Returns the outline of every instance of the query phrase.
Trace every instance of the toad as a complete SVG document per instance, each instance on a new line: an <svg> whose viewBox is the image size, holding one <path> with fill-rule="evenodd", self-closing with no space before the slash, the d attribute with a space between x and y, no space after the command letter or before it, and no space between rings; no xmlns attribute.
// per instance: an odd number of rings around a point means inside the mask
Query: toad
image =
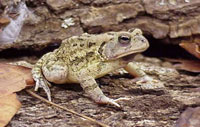
<svg viewBox="0 0 200 127"><path fill-rule="evenodd" d="M36 82L35 91L42 87L45 91L49 100L51 101L51 94L49 89L50 83L60 84L73 83L79 83L83 89L85 93L91 97L94 101L98 103L109 104L119 107L121 106L117 102L121 100L125 100L125 98L112 99L104 95L102 91L99 87L95 79L103 76L111 72L120 68L124 68L127 72L136 77L143 77L144 80L152 80L141 70L137 66L134 62L130 62L135 54L145 51L149 46L147 39L143 35L141 29L133 29L128 31L112 32L97 35L93 34L87 34L85 33L79 36L74 36L63 41L60 47L52 52L50 52L41 57L38 61L33 67L32 72L33 77Z"/></svg>

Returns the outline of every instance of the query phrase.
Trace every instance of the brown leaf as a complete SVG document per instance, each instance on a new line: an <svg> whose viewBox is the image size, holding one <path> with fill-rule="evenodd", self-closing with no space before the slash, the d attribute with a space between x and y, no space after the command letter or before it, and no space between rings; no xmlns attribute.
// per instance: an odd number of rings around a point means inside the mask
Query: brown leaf
<svg viewBox="0 0 200 127"><path fill-rule="evenodd" d="M9 22L10 24L10 20L8 18L4 17L0 17L0 27L2 26L6 26Z"/></svg>
<svg viewBox="0 0 200 127"><path fill-rule="evenodd" d="M11 94L6 96L0 97L0 127L2 127L6 126L11 119L20 108L21 107L21 103L19 102L15 93L13 93Z"/></svg>
<svg viewBox="0 0 200 127"><path fill-rule="evenodd" d="M200 59L200 42L196 43L183 42L179 44L179 45L191 54L195 56Z"/></svg>
<svg viewBox="0 0 200 127"><path fill-rule="evenodd" d="M170 62L175 62L177 63L173 65L176 69L189 71L190 72L196 72L194 73L200 72L200 61L190 60L175 59L165 59Z"/></svg>
<svg viewBox="0 0 200 127"><path fill-rule="evenodd" d="M31 70L31 69L25 67L13 65L8 64L4 64L0 63L0 97L11 94L11 93L19 91L29 86L34 84L34 81L32 77Z"/></svg>

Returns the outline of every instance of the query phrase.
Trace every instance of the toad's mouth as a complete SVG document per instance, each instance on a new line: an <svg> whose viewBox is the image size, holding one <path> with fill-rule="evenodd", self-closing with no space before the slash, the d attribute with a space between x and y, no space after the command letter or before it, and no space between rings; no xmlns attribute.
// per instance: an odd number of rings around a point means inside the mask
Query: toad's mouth
<svg viewBox="0 0 200 127"><path fill-rule="evenodd" d="M134 57L139 53L135 53L121 57L121 59L128 62L133 61Z"/></svg>
<svg viewBox="0 0 200 127"><path fill-rule="evenodd" d="M124 60L128 60L134 58L135 54L136 56L137 54L142 52L146 50L147 49L140 49L142 50L138 50L133 52L131 51L127 53L122 54L115 56L115 60L116 59L122 58Z"/></svg>

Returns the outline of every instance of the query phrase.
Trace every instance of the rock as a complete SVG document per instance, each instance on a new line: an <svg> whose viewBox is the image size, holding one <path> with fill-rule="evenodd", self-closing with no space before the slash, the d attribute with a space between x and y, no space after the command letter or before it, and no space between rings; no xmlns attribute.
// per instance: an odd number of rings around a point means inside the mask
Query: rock
<svg viewBox="0 0 200 127"><path fill-rule="evenodd" d="M78 3L77 5L73 0L46 0L47 5L54 10L58 12L60 12L64 10L65 9L71 9L77 7L78 7Z"/></svg>
<svg viewBox="0 0 200 127"><path fill-rule="evenodd" d="M124 4L126 3L118 5L113 5L100 8L91 7L90 10L80 15L81 17L81 22L86 26L91 26L89 27L96 26L106 26L115 24L116 25L122 22L127 19L134 18L138 15L138 13L145 11L141 4L137 3L133 4ZM111 11L108 11L109 10Z"/></svg>

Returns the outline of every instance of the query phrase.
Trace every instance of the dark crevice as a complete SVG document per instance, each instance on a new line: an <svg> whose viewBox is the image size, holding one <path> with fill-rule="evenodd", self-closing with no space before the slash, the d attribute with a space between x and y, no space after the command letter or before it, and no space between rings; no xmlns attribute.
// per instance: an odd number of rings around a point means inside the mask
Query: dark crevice
<svg viewBox="0 0 200 127"><path fill-rule="evenodd" d="M29 48L21 49L11 48L4 50L0 52L0 58L6 58L4 59L15 58L29 56L35 56L40 57L46 53L52 51L60 46L56 45L57 46L53 45L50 45L45 48L42 48L44 49L38 51L33 49L34 48Z"/></svg>
<svg viewBox="0 0 200 127"><path fill-rule="evenodd" d="M143 53L145 56L154 57L161 57L180 59L178 58L183 59L198 59L196 58L192 55L190 54L178 45L169 44L165 44L161 42L163 40L158 40L151 37L147 37L150 43L150 48L149 46L148 50Z"/></svg>
<svg viewBox="0 0 200 127"><path fill-rule="evenodd" d="M93 26L95 27L84 26L82 23L81 27L82 26L83 31L88 33L91 34L99 34L104 32L105 30L101 27L103 26Z"/></svg>

